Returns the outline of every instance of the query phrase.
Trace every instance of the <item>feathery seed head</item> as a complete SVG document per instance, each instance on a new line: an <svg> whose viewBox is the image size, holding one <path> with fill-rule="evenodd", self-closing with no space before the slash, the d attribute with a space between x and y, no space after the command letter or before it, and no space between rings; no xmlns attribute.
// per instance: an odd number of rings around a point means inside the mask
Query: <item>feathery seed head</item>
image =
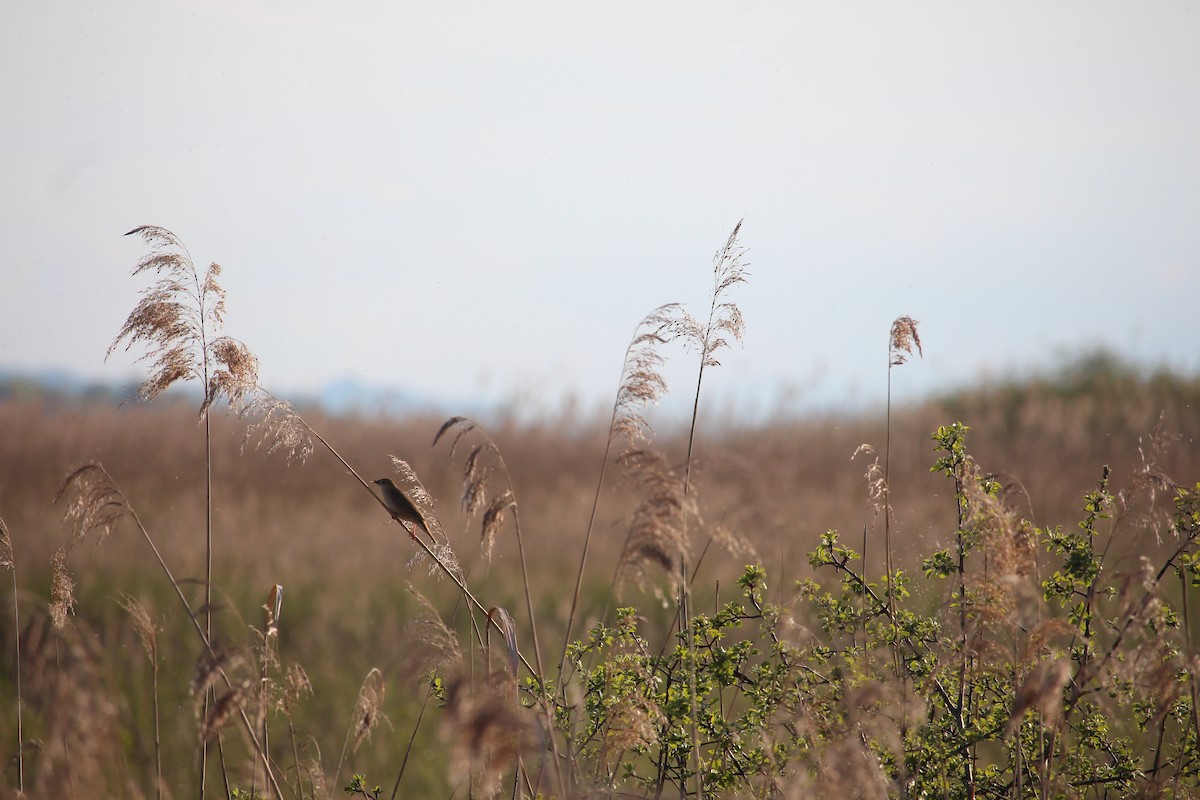
<svg viewBox="0 0 1200 800"><path fill-rule="evenodd" d="M0 568L4 568L14 570L15 566L12 543L7 525L1 517L0 519Z"/></svg>
<svg viewBox="0 0 1200 800"><path fill-rule="evenodd" d="M657 403L667 391L667 384L659 372L665 360L658 349L681 334L682 321L687 315L679 304L673 303L658 307L639 322L626 352L620 383L614 405L609 439L623 439L629 448L650 440L650 428L643 415L644 408Z"/></svg>
<svg viewBox="0 0 1200 800"><path fill-rule="evenodd" d="M686 492L683 477L671 469L660 453L647 450L634 450L624 454L621 459L629 475L645 488L645 496L635 510L628 535L618 566L620 582L631 576L643 587L648 580L647 567L654 565L662 569L669 579L673 592L679 589L679 564L687 555L688 543L686 537L685 517L697 515L695 498Z"/></svg>
<svg viewBox="0 0 1200 800"><path fill-rule="evenodd" d="M263 448L268 455L278 451L285 451L289 462L295 459L303 463L313 451L312 430L288 402L279 399L260 387L249 401L242 402L237 412L239 418L248 421L242 444L243 450L252 439L256 439L254 447Z"/></svg>
<svg viewBox="0 0 1200 800"><path fill-rule="evenodd" d="M151 272L156 279L141 292L141 297L107 350L108 357L124 342L126 350L142 342L148 349L138 360L150 362L150 375L138 390L143 399L152 400L177 382L195 379L207 380L199 413L202 420L218 398L224 396L235 406L245 401L258 388L258 361L244 344L218 334L224 322L226 293L218 281L222 268L213 262L201 276L181 240L168 230L155 226L141 226L125 235L139 235L153 249L134 266L133 276Z"/></svg>
<svg viewBox="0 0 1200 800"><path fill-rule="evenodd" d="M371 733L382 717L382 708L387 688L382 673L378 668L372 668L367 675L360 689L354 708L354 725L351 752L355 752L364 740L369 739Z"/></svg>
<svg viewBox="0 0 1200 800"><path fill-rule="evenodd" d="M923 351L918 331L918 322L909 316L905 315L896 319L892 325L889 338L889 366L896 366L904 364L912 354L914 347L921 358L923 358Z"/></svg>

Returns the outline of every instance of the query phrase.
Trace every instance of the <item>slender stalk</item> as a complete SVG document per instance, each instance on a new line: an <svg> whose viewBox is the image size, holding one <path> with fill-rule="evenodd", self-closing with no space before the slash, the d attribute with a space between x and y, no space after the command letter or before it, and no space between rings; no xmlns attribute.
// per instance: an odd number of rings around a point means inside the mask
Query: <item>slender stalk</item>
<svg viewBox="0 0 1200 800"><path fill-rule="evenodd" d="M535 663L537 667L539 678L539 682L543 687L544 694L545 675L540 650L540 645L538 637L538 629L533 605L525 552L519 519L519 513L517 507L513 505L514 525L518 546L518 550L521 567L524 593L531 626L531 633L534 649Z"/></svg>
<svg viewBox="0 0 1200 800"><path fill-rule="evenodd" d="M14 642L15 660L14 666L15 674L17 738L18 793L24 795L24 767L23 752L24 746L21 677L21 651L20 647L21 629L19 618L19 606L18 585L15 558L11 537L5 522L0 517L0 566L10 567L13 593Z"/></svg>
<svg viewBox="0 0 1200 800"><path fill-rule="evenodd" d="M710 296L710 309L706 323L702 326L689 318L688 333L700 354L689 432L684 479L684 495L689 497L700 396L706 366L719 364L714 354L723 347L728 347L728 342L719 336L720 331L725 331L734 339L741 342L743 323L741 313L734 304L721 302L725 290L745 280L741 259L743 251L736 243L741 224L740 220L714 259L713 286ZM699 734L695 644L690 616L690 584L685 553L680 554L680 593L679 598L681 631L685 634L690 657L688 662L692 744L696 781L695 793L698 800L704 798L703 771ZM687 542L688 522L688 507L684 506L682 523L683 541Z"/></svg>
<svg viewBox="0 0 1200 800"><path fill-rule="evenodd" d="M507 494L494 499L492 508L511 508L521 567L523 590L530 622L538 682L542 690L543 701L548 709L550 701L545 685L545 677L532 594L518 506L510 472L499 448L486 431L472 420L462 417L454 417L443 425L434 440L435 445L444 433L456 426L460 426L459 437L473 430L478 433L484 441L483 448L495 458L498 469L504 476L507 487ZM473 482L473 473L465 479ZM547 722L551 721L548 715Z"/></svg>
<svg viewBox="0 0 1200 800"><path fill-rule="evenodd" d="M897 590L895 585L897 578L891 532L890 470L892 390L892 368L905 363L915 348L923 359L923 350L918 331L918 322L905 314L893 321L888 338L888 360L883 487L885 568L888 593L888 609L894 627L897 619ZM893 668L901 687L901 726L900 735L902 746L907 736L909 725L907 695L908 689L899 639L899 630L896 630L892 650ZM959 710L961 714L962 700L960 696ZM902 786L907 787L907 782L902 780ZM866 540L864 535L864 560Z"/></svg>
<svg viewBox="0 0 1200 800"><path fill-rule="evenodd" d="M1189 587L1190 582L1185 571L1181 571L1180 576L1186 651L1190 663L1195 651L1193 640L1192 624L1190 620ZM1195 669L1189 670L1188 677L1189 692L1191 697L1191 706L1190 721L1194 728L1197 743L1200 743L1200 712L1197 707L1200 700L1200 694L1197 690Z"/></svg>
<svg viewBox="0 0 1200 800"><path fill-rule="evenodd" d="M304 789L303 774L298 753L298 746L294 726L289 712L286 717L288 726L289 736L293 753L294 764L296 772L296 778L299 800L304 800Z"/></svg>
<svg viewBox="0 0 1200 800"><path fill-rule="evenodd" d="M204 626L206 641L212 641L212 588L213 584L212 569L213 558L212 523L212 453L210 408L204 406L202 410L204 423L205 457L205 570L204 593ZM210 382L206 300L206 293L200 284L198 273L193 268L192 275L196 291L195 296L199 313L196 326L199 339L199 349L202 371L202 384L206 404L210 402ZM199 800L204 800L206 784L208 744L206 739L201 744L199 787ZM206 719L211 704L215 698L213 689L208 687L203 702L203 712Z"/></svg>
<svg viewBox="0 0 1200 800"><path fill-rule="evenodd" d="M692 745L696 779L696 797L703 800L704 792L698 721L698 704L696 684L696 657L694 637L690 616L690 585L685 553L680 554L680 629L685 633L689 655L688 668ZM700 393L707 354L703 352L699 368L689 433L684 482L684 495L688 496L690 492L690 478ZM683 540L687 542L688 511L685 505L682 522ZM712 311L707 329L712 330L712 316L715 312L716 296L714 292ZM708 348L708 338L706 334L704 351Z"/></svg>
<svg viewBox="0 0 1200 800"><path fill-rule="evenodd" d="M663 361L656 348L667 341L662 331L670 331L677 327L678 304L667 304L657 308L640 321L626 350L609 424L605 445L576 574L569 613L556 674L558 681L556 695L566 701L565 691L569 677L566 661L578 613L582 582L587 563L601 495L613 451L613 442L622 435L631 447L639 439L648 438L648 427L640 415L640 408L657 400L667 389L657 370ZM568 751L567 764L574 782L574 758L570 751L572 738L568 734L566 741Z"/></svg>
<svg viewBox="0 0 1200 800"><path fill-rule="evenodd" d="M392 800L397 798L398 788L404 774L412 749L413 745L422 721L428 703L433 694L433 690L431 686L427 691L420 708L417 719L407 743L399 770L394 785L391 795Z"/></svg>
<svg viewBox="0 0 1200 800"><path fill-rule="evenodd" d="M618 408L614 405L600 471L597 481L589 516L582 549L576 573L576 578L564 638L563 645L556 674L560 677L560 692L566 691L561 678L564 673L567 652L571 641L580 598L582 581L586 565L600 497L611 454L613 439L613 430L616 424Z"/></svg>
<svg viewBox="0 0 1200 800"><path fill-rule="evenodd" d="M891 511L890 498L890 459L891 427L892 367L892 352L889 346L889 358L887 374L887 387L885 433L883 498L884 502L885 568L889 593L889 609L895 617L895 603L893 581L894 571L890 524Z"/></svg>
<svg viewBox="0 0 1200 800"><path fill-rule="evenodd" d="M204 632L206 641L212 641L211 599L212 579L212 522L211 518L212 504L211 435L211 416L206 413L204 417L205 431L205 541L204 622ZM199 800L204 800L206 787L207 769L208 743L206 739L201 742L199 787ZM213 697L213 690L210 686L205 692L203 703L203 719L207 717ZM207 359L205 359L205 387L207 387Z"/></svg>
<svg viewBox="0 0 1200 800"><path fill-rule="evenodd" d="M86 471L97 470L103 475L106 482L120 499L119 504L122 510L136 526L152 552L160 568L174 590L187 618L200 639L205 652L213 659L214 663L218 661L217 655L195 613L183 593L179 583L166 563L149 533L136 512L127 501L103 466L96 464L91 464L76 470L72 477L77 477ZM261 759L269 782L276 796L282 796L268 757L259 740L254 726L240 705L237 711L256 754ZM218 672L228 687L232 688L234 684L222 668L218 667ZM109 500L107 504L116 505L117 501Z"/></svg>
<svg viewBox="0 0 1200 800"><path fill-rule="evenodd" d="M153 686L154 739L155 745L156 789L156 797L161 800L163 787L161 749L160 722L159 681L159 665L156 653L152 664Z"/></svg>

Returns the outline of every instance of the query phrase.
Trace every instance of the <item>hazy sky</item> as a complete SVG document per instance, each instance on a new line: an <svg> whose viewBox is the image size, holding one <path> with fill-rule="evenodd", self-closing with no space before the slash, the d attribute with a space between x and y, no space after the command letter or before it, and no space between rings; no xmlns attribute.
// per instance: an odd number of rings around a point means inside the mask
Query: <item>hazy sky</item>
<svg viewBox="0 0 1200 800"><path fill-rule="evenodd" d="M287 396L346 378L455 402L521 396L529 406L552 408L566 396L610 404L625 347L638 319L660 303L678 301L701 313L711 284L712 255L741 217L752 276L733 293L746 318L746 343L705 380L713 403L731 400L755 408L861 405L884 395L887 328L902 313L919 319L927 358L895 374L899 397L914 397L988 374L1000 374L1102 344L1147 363L1200 369L1200 8L1190 3L570 3L58 2L5 2L0 13L0 367L62 367L113 380L136 374L129 357L104 362L104 352L144 285L128 276L145 245L120 234L139 224L162 224L184 239L197 263L221 262L230 303L226 332L247 342L262 360L264 383ZM692 356L677 356L671 377L676 395L687 395Z"/></svg>

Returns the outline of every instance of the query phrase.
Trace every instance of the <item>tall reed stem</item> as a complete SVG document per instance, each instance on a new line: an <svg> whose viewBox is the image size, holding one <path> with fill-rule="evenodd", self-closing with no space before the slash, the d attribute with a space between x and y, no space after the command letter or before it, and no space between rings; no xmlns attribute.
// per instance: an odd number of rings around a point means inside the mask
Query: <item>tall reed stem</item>
<svg viewBox="0 0 1200 800"><path fill-rule="evenodd" d="M10 533L4 520L0 517L0 566L7 566L11 573L13 596L14 642L17 740L18 793L24 795L24 765L23 752L24 746L21 677L21 650L20 646L21 632L19 613L19 598L15 556Z"/></svg>

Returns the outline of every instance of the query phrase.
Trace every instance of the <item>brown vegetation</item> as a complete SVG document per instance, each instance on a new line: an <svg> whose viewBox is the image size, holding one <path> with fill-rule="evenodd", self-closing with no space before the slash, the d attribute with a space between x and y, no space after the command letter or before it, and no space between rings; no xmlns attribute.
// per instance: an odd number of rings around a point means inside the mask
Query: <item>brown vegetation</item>
<svg viewBox="0 0 1200 800"><path fill-rule="evenodd" d="M164 780L170 794L190 785L196 733L185 677L201 652L138 535L118 527L102 545L77 541L52 502L62 477L84 460L102 460L199 606L205 547L195 534L203 522L203 441L195 432L194 404L161 401L103 408L60 400L6 401L0 405L0 504L20 571L26 740L40 743L25 755L26 785L70 797L72 782L153 795L155 766L150 686L155 675L162 686ZM348 756L356 771L389 775L398 760L395 743L378 749L349 714L359 696L355 678L382 669L374 702L402 742L427 694L413 663L410 622L423 616L404 584L414 580L450 620L456 588L405 569L414 548L330 458L289 465L283 456L240 451L245 430L235 417L214 415L215 636L239 641L246 624L258 625L271 586L287 587L277 634L281 661L304 666L313 694L295 705L299 769L309 770L323 752L326 769L348 735L357 747ZM1075 363L1053 378L983 388L892 413L891 492L899 567L910 554L945 546L955 524L944 478L930 475L930 429L955 418L969 422L976 461L1009 486L1023 515L1043 525L1071 525L1102 464L1112 464L1114 491L1139 479L1154 450L1157 470L1180 476L1200 475L1200 382L1161 375L1145 379L1105 358ZM825 529L876 531L864 458L850 459L859 444L884 439L881 418L804 419L752 427L726 422L697 446L696 493L704 522L742 535L772 573L789 580L809 574L805 556ZM501 423L489 431L520 501L532 606L544 630L561 631L566 624L575 558L582 544L604 441L600 426L565 421L536 424ZM509 609L525 608L516 540L492 530L485 546L495 548L490 563L477 553L479 538L456 506L462 467L430 444L441 420L336 418L311 411L307 420L367 475L390 473L389 454L404 455L426 484L476 594ZM582 595L581 619L592 619L607 605L608 581L637 512L644 486L618 482L603 490L592 557L599 565ZM69 545L78 598L69 634L53 633L46 612L52 563L63 544ZM705 587L737 577L740 561L713 553L701 563ZM411 787L442 785L443 765L413 764L404 782ZM8 764L18 724L15 711L1 722ZM687 444L683 437L659 439L660 450L682 460ZM0 669L7 705L14 696L11 654ZM12 616L4 613L0 626L5 653L13 653ZM208 715L228 710L242 687L234 687ZM157 629L156 658L136 657ZM1126 543L1130 559L1155 544ZM621 590L640 604L647 598L630 585ZM530 642L528 625L517 622L519 641ZM114 753L120 728L134 734ZM255 781L252 760L236 775Z"/></svg>

